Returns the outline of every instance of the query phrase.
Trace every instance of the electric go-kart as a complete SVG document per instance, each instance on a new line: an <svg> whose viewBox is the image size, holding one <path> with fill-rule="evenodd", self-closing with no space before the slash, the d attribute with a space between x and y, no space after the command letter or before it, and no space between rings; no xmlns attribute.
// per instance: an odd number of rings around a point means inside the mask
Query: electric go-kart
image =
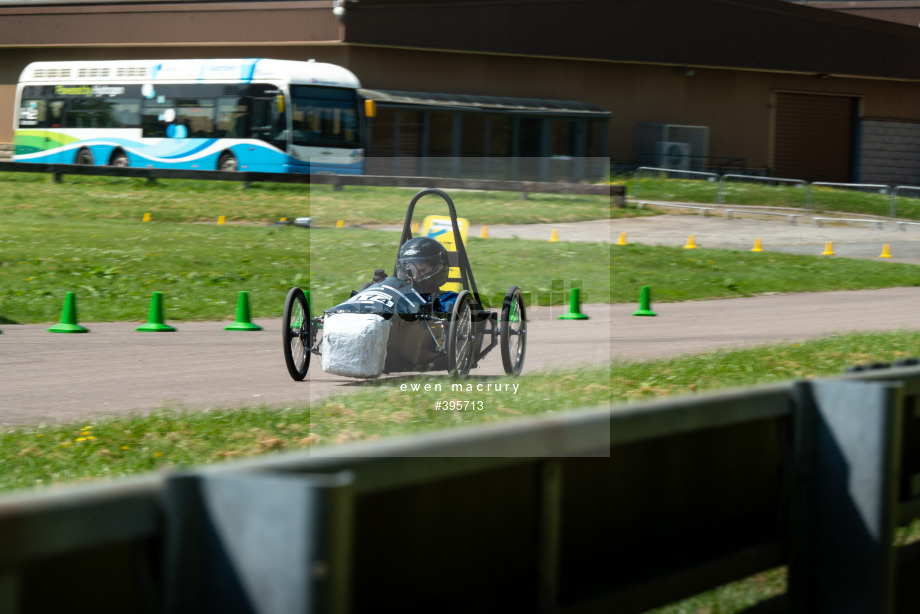
<svg viewBox="0 0 920 614"><path fill-rule="evenodd" d="M286 367L295 381L303 380L309 370L311 353L321 357L323 371L348 377L375 378L387 374L403 372L445 371L463 379L496 345L500 345L503 366L506 374L519 376L524 362L527 330L526 313L521 290L516 286L510 287L504 297L500 315L483 308L458 226L456 209L449 195L438 189L424 189L412 198L406 214L393 275L364 287L345 301L312 318L306 294L298 286L291 289L286 298L283 314L283 345ZM434 284L459 283L462 288L451 301L442 300L445 294L422 281L416 263L418 250L408 248L423 242L418 238L410 244L413 212L417 201L429 194L442 197L448 206L456 251L446 252L445 261L448 266ZM448 271L459 271L459 277L448 277Z"/></svg>

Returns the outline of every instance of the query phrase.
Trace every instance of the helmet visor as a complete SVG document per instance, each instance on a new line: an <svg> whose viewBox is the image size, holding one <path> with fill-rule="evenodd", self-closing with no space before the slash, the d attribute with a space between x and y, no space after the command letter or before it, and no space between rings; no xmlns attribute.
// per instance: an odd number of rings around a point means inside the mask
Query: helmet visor
<svg viewBox="0 0 920 614"><path fill-rule="evenodd" d="M421 261L403 261L399 263L397 270L397 278L404 280L411 280L416 283L426 280L438 272L438 268L423 260Z"/></svg>

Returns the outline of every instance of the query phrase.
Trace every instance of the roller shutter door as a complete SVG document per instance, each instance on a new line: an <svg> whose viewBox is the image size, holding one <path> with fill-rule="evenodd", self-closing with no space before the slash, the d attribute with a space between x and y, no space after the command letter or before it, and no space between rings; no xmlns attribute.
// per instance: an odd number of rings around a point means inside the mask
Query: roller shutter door
<svg viewBox="0 0 920 614"><path fill-rule="evenodd" d="M803 179L809 181L850 182L852 178L854 131L857 98L848 97L784 93L777 93L777 99L773 172L776 177Z"/></svg>

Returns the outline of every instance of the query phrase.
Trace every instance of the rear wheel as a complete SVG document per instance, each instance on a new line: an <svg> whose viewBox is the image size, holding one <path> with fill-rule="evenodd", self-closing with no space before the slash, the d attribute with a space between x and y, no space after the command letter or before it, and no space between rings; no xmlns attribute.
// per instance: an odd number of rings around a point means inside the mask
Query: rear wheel
<svg viewBox="0 0 920 614"><path fill-rule="evenodd" d="M300 288L295 287L291 289L286 297L283 314L283 346L285 363L291 377L296 381L300 381L304 379L309 368L310 358L310 346L312 342L310 309L306 297Z"/></svg>
<svg viewBox="0 0 920 614"><path fill-rule="evenodd" d="M524 361L526 346L526 313L521 291L517 286L512 286L505 295L502 308L500 326L500 343L503 366L507 375L520 375Z"/></svg>
<svg viewBox="0 0 920 614"><path fill-rule="evenodd" d="M86 165L94 165L94 158L92 153L89 149L81 148L77 153L75 159L75 164Z"/></svg>
<svg viewBox="0 0 920 614"><path fill-rule="evenodd" d="M473 360L474 344L475 337L473 327L471 294L465 289L458 296L452 309L447 343L448 361L448 373L464 380L469 374Z"/></svg>
<svg viewBox="0 0 920 614"><path fill-rule="evenodd" d="M238 171L238 161L232 152L225 152L219 157L217 171L234 172Z"/></svg>
<svg viewBox="0 0 920 614"><path fill-rule="evenodd" d="M116 167L129 167L129 159L126 153L120 149L115 151L110 160L109 165Z"/></svg>

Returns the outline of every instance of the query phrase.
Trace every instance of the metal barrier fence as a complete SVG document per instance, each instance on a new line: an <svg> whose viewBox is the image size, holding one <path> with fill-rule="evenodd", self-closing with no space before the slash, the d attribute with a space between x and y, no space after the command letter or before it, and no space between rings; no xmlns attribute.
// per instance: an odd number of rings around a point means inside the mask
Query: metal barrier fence
<svg viewBox="0 0 920 614"><path fill-rule="evenodd" d="M920 597L915 546L893 547L895 529L920 515L920 368L914 366L620 407L587 410L400 439L280 455L112 483L0 497L0 611L15 613L91 610L95 612L509 612L641 612L780 565L788 565L790 611L887 614L915 610Z"/></svg>
<svg viewBox="0 0 920 614"><path fill-rule="evenodd" d="M888 195L891 189L889 185L881 184L842 183L828 182L814 182L809 184L807 188L806 209L810 211L814 209L813 188L820 187L839 188L861 192L874 191L881 195ZM890 204L890 197L887 204Z"/></svg>
<svg viewBox="0 0 920 614"><path fill-rule="evenodd" d="M916 192L920 198L920 186L892 186L881 184L818 182L811 183L800 179L734 174L719 175L715 173L709 173L649 167L641 167L635 170L634 180L633 199L639 199L641 174L646 171L693 180L693 176L699 176L696 180L711 182L718 179L719 185L715 198L710 201L716 204L725 204L728 181L733 180L749 183L753 182L794 185L805 187L803 209L810 211L815 210L813 187L839 188L864 192L868 190L888 197L884 203L880 203L880 207L887 207L887 212L880 211L875 215L885 215L893 219L897 214L897 198L906 198L905 193ZM920 216L920 206L916 213ZM705 203L710 200L700 200Z"/></svg>
<svg viewBox="0 0 920 614"><path fill-rule="evenodd" d="M640 183L642 172L651 172L659 175L664 173L670 178L678 178L697 181L717 182L720 176L715 173L696 171L650 167L640 167L635 170L634 177L634 189L633 198L639 199L640 195Z"/></svg>
<svg viewBox="0 0 920 614"><path fill-rule="evenodd" d="M719 180L718 203L720 204L724 203L725 184L728 179L737 179L746 183L763 183L786 184L790 184L798 186L807 186L808 182L803 180L745 175L731 174L721 175Z"/></svg>
<svg viewBox="0 0 920 614"><path fill-rule="evenodd" d="M906 198L916 198L920 197L920 186L896 186L890 191L889 206L889 217L894 218L897 216L897 199L905 192L913 192L918 195L912 197L904 196Z"/></svg>

